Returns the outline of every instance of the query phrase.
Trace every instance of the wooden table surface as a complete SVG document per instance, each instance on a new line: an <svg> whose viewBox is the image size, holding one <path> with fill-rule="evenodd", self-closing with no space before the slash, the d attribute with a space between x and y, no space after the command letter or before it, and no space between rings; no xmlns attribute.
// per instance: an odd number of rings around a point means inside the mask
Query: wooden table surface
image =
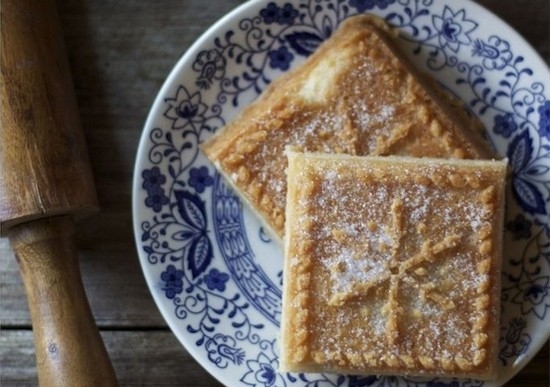
<svg viewBox="0 0 550 387"><path fill-rule="evenodd" d="M185 350L168 328L156 307L146 285L137 257L132 229L131 202L132 173L139 139L147 113L162 83L179 57L211 24L244 1L170 0L143 1L89 0L65 0L58 3L81 115L91 157L101 208L100 213L77 223L79 254L83 279L93 312L109 352L121 385L149 385L214 386L219 385ZM31 323L16 261L5 239L0 239L0 385L37 385ZM550 0L483 0L479 2L507 21L531 43L549 64L550 60ZM549 386L549 349L547 343L533 361L507 385L512 386Z"/></svg>

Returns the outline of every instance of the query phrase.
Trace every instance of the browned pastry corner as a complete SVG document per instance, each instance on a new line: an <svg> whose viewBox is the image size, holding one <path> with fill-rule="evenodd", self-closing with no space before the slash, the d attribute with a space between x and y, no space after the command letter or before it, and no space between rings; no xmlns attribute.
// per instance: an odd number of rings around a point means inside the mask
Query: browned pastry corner
<svg viewBox="0 0 550 387"><path fill-rule="evenodd" d="M483 137L481 124L466 113L462 106L437 88L434 81L428 80L411 66L395 48L396 32L380 19L370 14L350 18L302 64L273 82L257 100L249 106L234 120L201 146L207 156L279 238L283 237L286 188L286 158L283 150L289 145L300 151L314 151L355 155L404 155L420 157L461 158L493 158L494 154Z"/></svg>
<svg viewBox="0 0 550 387"><path fill-rule="evenodd" d="M289 153L283 296L280 350L280 369L285 372L330 372L357 374L417 375L490 379L495 377L499 339L500 284L506 167L506 161L433 159L389 156L385 157Z"/></svg>

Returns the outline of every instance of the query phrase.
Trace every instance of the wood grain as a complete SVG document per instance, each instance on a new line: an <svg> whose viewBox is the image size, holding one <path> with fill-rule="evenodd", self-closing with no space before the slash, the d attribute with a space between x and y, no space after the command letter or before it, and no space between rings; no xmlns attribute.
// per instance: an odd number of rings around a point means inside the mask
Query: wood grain
<svg viewBox="0 0 550 387"><path fill-rule="evenodd" d="M101 209L98 214L77 223L77 243L83 280L91 307L122 385L158 386L163 385L196 386L220 386L186 351L168 329L149 293L137 258L132 231L131 204L131 183L136 150L147 113L161 85L175 63L196 38L218 19L244 1L162 0L148 2L103 0L67 0L58 3L81 116L89 151ZM36 385L36 376L30 319L16 262L4 239L0 240L0 385L5 386ZM507 21L523 35L550 64L550 2L546 0L517 1L513 0L485 0L480 2ZM547 344L538 355L508 386L549 387L549 350Z"/></svg>
<svg viewBox="0 0 550 387"><path fill-rule="evenodd" d="M66 215L42 219L18 225L8 230L8 234L19 265L26 292L31 315L34 338L38 378L41 386L70 387L77 385L86 386L117 386L116 378L105 347L93 318L81 279L74 240L74 222L71 216Z"/></svg>
<svg viewBox="0 0 550 387"><path fill-rule="evenodd" d="M192 357L183 349L171 331L164 330L126 331L103 331L102 336L109 352L121 386L139 385L144 386L220 386L206 371L199 367ZM3 330L0 334L0 357L2 361L2 372L0 376L0 385L5 386L37 385L35 366L34 349L32 342L32 331L19 330Z"/></svg>
<svg viewBox="0 0 550 387"><path fill-rule="evenodd" d="M199 366L186 350L182 349L174 335L168 330L125 331L103 331L102 336L109 352L121 386L139 385L144 386L190 386L197 387L201 386L216 387L221 385ZM35 385L37 381L34 369L34 354L32 344L32 333L24 330L9 330L0 332L0 359L6 359L2 362L3 371L0 377L0 385L6 386ZM506 387L548 387L549 346L547 344L541 351L537 359L526 366L520 375L507 384Z"/></svg>
<svg viewBox="0 0 550 387"><path fill-rule="evenodd" d="M0 187L0 234L19 223L61 214L84 214L93 212L97 206L96 194L80 119L55 0L37 2L26 0L8 1L4 2L1 15L2 27L1 33L2 43L0 86L2 129L0 133L0 173L2 180Z"/></svg>
<svg viewBox="0 0 550 387"><path fill-rule="evenodd" d="M90 309L79 271L76 245L74 241L74 217L89 214L97 209L97 198L82 128L57 8L56 0L8 0L3 3L1 17L1 43L2 47L0 81L2 127L0 133L0 234L8 236L17 259L25 288L33 327L38 380L42 386L117 386L116 377Z"/></svg>

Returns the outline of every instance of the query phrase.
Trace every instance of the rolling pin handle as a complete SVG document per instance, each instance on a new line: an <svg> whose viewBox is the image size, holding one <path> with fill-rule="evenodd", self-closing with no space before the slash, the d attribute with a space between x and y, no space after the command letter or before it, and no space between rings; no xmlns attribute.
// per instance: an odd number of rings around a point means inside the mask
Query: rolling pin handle
<svg viewBox="0 0 550 387"><path fill-rule="evenodd" d="M114 371L92 315L81 278L74 240L74 222L71 216L58 216L38 220L16 226L9 230L10 241L18 261L28 299L35 340L39 385L44 386L107 386L118 386Z"/></svg>

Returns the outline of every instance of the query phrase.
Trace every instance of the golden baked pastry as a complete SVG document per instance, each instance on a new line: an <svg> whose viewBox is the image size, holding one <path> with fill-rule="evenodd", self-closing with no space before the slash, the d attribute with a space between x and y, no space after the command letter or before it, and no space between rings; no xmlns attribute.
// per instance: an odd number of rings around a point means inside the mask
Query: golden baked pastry
<svg viewBox="0 0 550 387"><path fill-rule="evenodd" d="M281 339L280 369L286 372L332 372L358 374L419 375L492 379L495 375L499 337L500 275L506 161L451 160L389 156L385 157L289 153Z"/></svg>
<svg viewBox="0 0 550 387"><path fill-rule="evenodd" d="M284 217L286 190L286 167L285 146L291 145L300 150L365 155L405 155L421 157L492 158L493 153L481 134L481 124L466 113L461 105L452 100L411 66L408 62L394 47L397 33L382 20L372 15L360 15L348 19L301 65L271 83L264 93L234 120L201 146L206 155L273 231L276 236L282 237L284 229Z"/></svg>

